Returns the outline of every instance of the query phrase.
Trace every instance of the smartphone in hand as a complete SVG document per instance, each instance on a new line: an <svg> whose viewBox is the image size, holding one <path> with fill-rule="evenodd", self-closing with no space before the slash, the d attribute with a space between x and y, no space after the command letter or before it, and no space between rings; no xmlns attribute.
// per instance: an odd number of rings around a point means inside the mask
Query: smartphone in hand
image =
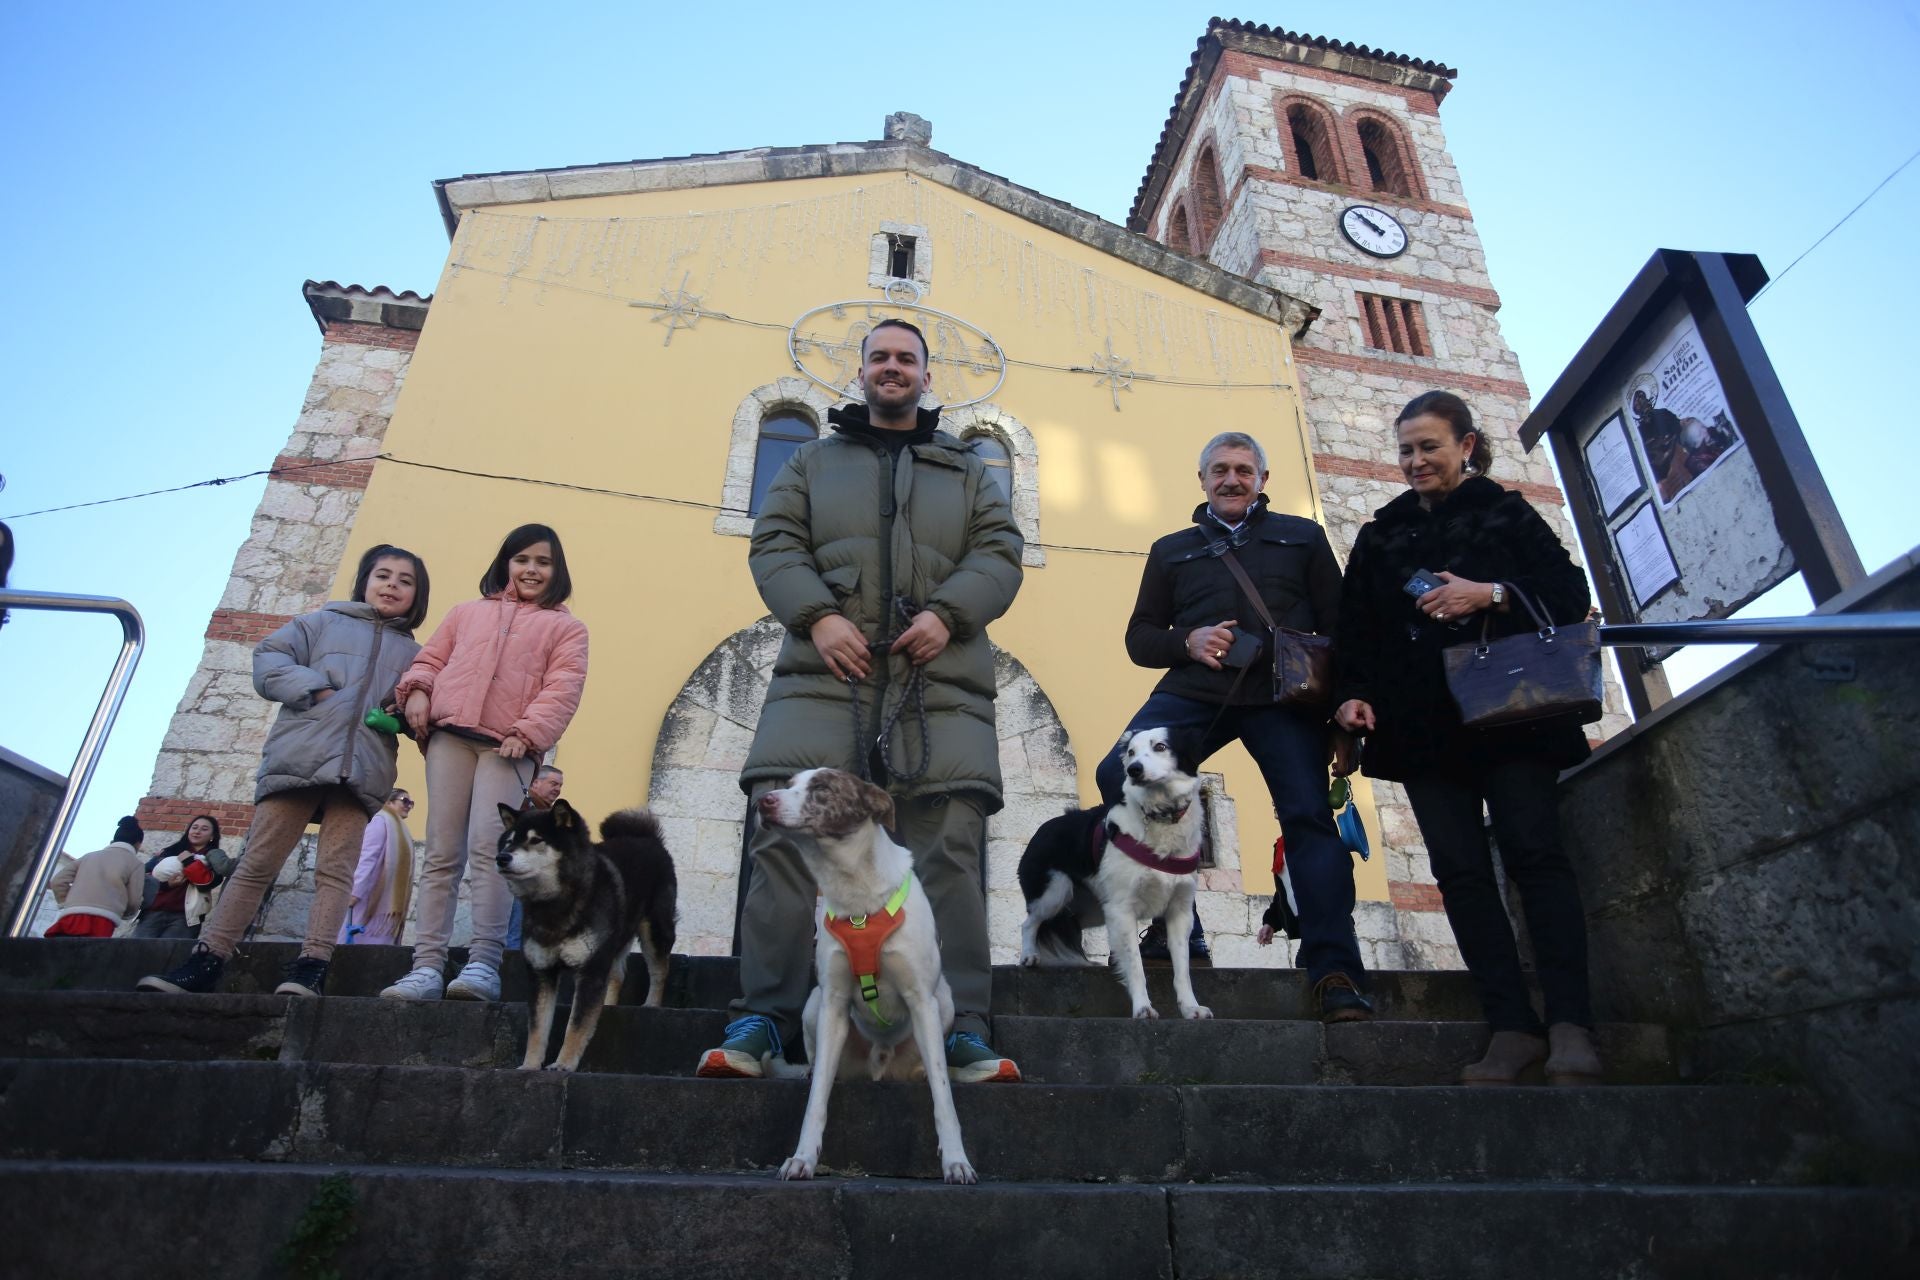
<svg viewBox="0 0 1920 1280"><path fill-rule="evenodd" d="M1433 572L1419 568L1402 587L1405 592L1416 599L1444 585Z"/></svg>

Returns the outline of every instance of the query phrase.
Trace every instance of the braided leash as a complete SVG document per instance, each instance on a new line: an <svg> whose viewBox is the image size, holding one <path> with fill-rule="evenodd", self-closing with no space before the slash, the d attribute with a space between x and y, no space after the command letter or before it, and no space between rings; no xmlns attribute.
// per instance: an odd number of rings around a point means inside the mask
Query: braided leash
<svg viewBox="0 0 1920 1280"><path fill-rule="evenodd" d="M863 738L859 679L850 676L846 681L851 697L854 756L863 779L874 782L869 755L877 753L883 764L888 762L893 735L910 698L914 704L921 737L921 751L918 763L910 769L889 770L892 781L902 783L915 782L925 775L930 763L930 735L925 703L926 674L924 666L913 666L905 687L890 713L884 716L870 754ZM910 601L896 595L895 608L904 625L884 640L869 643L868 648L877 661L885 661L891 648L919 611Z"/></svg>

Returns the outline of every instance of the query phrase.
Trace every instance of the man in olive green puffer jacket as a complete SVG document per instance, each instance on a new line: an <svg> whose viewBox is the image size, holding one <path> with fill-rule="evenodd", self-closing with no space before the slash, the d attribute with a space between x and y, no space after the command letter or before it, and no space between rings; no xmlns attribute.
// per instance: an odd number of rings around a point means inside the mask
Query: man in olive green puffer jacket
<svg viewBox="0 0 1920 1280"><path fill-rule="evenodd" d="M950 1076L958 1081L1019 1079L1017 1067L987 1047L991 970L981 866L987 816L1003 805L994 712L994 662L985 627L1009 608L1020 586L1023 543L1005 499L980 459L956 438L937 431L938 413L918 406L931 381L924 338L913 325L885 320L863 343L861 381L867 403L832 410L835 433L800 448L771 484L754 529L749 564L764 602L787 631L740 783L754 797L809 767L833 767L869 775L895 796L895 838L915 856L915 870L932 904L956 1015L948 1046ZM815 889L788 831L762 826L751 841L752 866L741 922L741 996L724 1045L703 1055L699 1074L760 1076L800 1031L799 1016L811 985ZM924 716L914 687L923 680Z"/></svg>

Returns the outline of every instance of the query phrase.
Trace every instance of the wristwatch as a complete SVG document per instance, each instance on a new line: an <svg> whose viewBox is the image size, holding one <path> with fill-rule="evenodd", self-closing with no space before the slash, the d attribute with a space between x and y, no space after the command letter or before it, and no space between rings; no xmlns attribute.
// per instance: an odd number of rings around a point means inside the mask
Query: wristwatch
<svg viewBox="0 0 1920 1280"><path fill-rule="evenodd" d="M1497 608L1505 604L1507 596L1506 584L1495 581L1491 586L1491 605Z"/></svg>

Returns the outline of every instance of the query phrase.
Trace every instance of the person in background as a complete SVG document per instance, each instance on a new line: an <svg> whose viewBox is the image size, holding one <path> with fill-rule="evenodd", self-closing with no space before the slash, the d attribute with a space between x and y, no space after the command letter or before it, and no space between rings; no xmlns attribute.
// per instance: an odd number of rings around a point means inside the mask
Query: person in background
<svg viewBox="0 0 1920 1280"><path fill-rule="evenodd" d="M400 682L398 691L410 729L425 746L429 812L426 853L420 878L414 949L410 971L380 992L384 998L410 1000L464 999L490 1001L500 999L499 971L513 899L495 863L501 827L498 806L517 807L526 794L522 780L556 745L578 709L588 670L588 628L565 607L573 586L559 535L545 524L526 524L507 534L479 583L480 597L453 607ZM463 872L470 888L473 932L468 961L450 984L443 976Z"/></svg>
<svg viewBox="0 0 1920 1280"><path fill-rule="evenodd" d="M395 683L419 650L411 635L424 618L430 589L425 566L417 555L385 543L371 548L360 559L351 598L293 618L260 642L253 652L253 687L262 697L281 704L265 746L257 781L255 809L243 856L191 955L173 971L140 979L137 989L177 994L213 992L228 959L309 823L319 822L314 891L303 944L275 994L320 996L346 911L357 855L366 826L391 794L397 770L397 738L366 723L367 712L390 705Z"/></svg>
<svg viewBox="0 0 1920 1280"><path fill-rule="evenodd" d="M1579 719L1566 715L1481 731L1464 727L1447 685L1443 650L1480 638L1484 625L1496 638L1535 629L1528 610L1510 597L1518 587L1556 624L1572 624L1586 617L1590 600L1586 578L1550 527L1522 495L1487 478L1492 451L1460 396L1432 390L1409 401L1396 421L1399 463L1410 487L1360 529L1347 565L1336 637L1336 721L1349 732L1366 734L1361 763L1367 775L1403 785L1428 852L1446 913L1492 1029L1487 1054L1461 1071L1461 1082L1473 1085L1510 1085L1542 1059L1549 1083L1599 1083L1603 1070L1592 1040L1585 920L1573 867L1560 842L1557 775L1589 754ZM1508 879L1519 889L1546 1009L1545 1026L1531 1003L1511 925L1494 874L1486 822L1488 812ZM1415 597L1410 583L1421 570L1442 584Z"/></svg>
<svg viewBox="0 0 1920 1280"><path fill-rule="evenodd" d="M201 925L211 908L211 892L233 869L235 860L220 848L221 831L217 819L205 814L194 817L181 837L147 862L148 885L145 906L132 934L135 938L190 939L199 935Z"/></svg>
<svg viewBox="0 0 1920 1280"><path fill-rule="evenodd" d="M360 858L353 882L348 912L337 941L341 944L398 944L403 931L413 886L414 840L405 821L415 804L405 789L395 788L380 811L369 822L361 844Z"/></svg>
<svg viewBox="0 0 1920 1280"><path fill-rule="evenodd" d="M564 783L564 774L557 766L542 764L536 771L527 789L527 796L521 807L526 808L548 809L559 799ZM506 934L505 947L510 950L518 950L521 946L523 926L523 908L519 897L514 897Z"/></svg>
<svg viewBox="0 0 1920 1280"><path fill-rule="evenodd" d="M141 907L145 880L144 865L137 852L145 833L134 816L120 818L111 843L78 859L64 858L49 887L61 911L43 935L47 937L109 938L131 923Z"/></svg>

